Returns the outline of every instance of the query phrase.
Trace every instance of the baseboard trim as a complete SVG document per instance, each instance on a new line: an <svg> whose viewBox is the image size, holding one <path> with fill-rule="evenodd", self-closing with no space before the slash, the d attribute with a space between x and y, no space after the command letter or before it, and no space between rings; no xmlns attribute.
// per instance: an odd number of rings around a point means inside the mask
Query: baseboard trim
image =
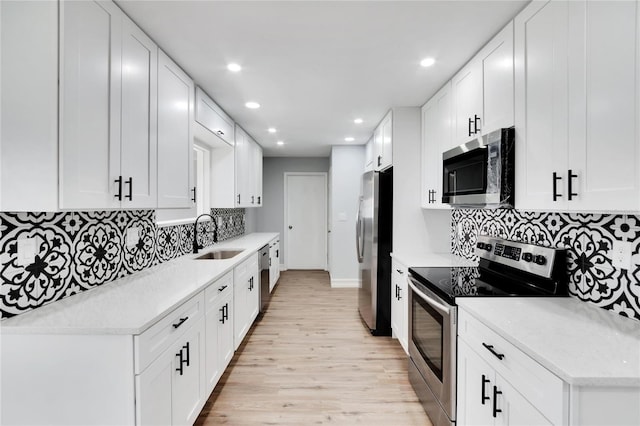
<svg viewBox="0 0 640 426"><path fill-rule="evenodd" d="M331 287L334 288L358 288L360 287L360 283L359 279L331 279Z"/></svg>
<svg viewBox="0 0 640 426"><path fill-rule="evenodd" d="M280 264L280 271L286 271L287 269L284 264Z"/></svg>

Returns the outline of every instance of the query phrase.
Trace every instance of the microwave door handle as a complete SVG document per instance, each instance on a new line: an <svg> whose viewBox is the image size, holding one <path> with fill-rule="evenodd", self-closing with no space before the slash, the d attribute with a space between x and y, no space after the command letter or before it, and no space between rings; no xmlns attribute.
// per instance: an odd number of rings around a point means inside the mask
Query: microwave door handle
<svg viewBox="0 0 640 426"><path fill-rule="evenodd" d="M457 185L456 170L448 172L449 185L449 189L455 197L456 194L457 196Z"/></svg>
<svg viewBox="0 0 640 426"><path fill-rule="evenodd" d="M442 314L446 316L450 315L451 308L438 301L433 298L428 296L414 285L414 281L410 276L408 282L414 293L415 293L424 300L437 310Z"/></svg>

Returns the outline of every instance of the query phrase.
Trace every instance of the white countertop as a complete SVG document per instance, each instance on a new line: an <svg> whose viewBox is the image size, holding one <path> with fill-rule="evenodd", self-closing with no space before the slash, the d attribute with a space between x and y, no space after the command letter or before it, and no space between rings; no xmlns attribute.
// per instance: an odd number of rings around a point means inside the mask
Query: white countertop
<svg viewBox="0 0 640 426"><path fill-rule="evenodd" d="M405 266L408 267L445 267L468 266L477 266L477 261L473 261L469 259L449 253L429 253L421 255L403 253L394 251L391 255L391 257L397 260Z"/></svg>
<svg viewBox="0 0 640 426"><path fill-rule="evenodd" d="M599 386L640 386L640 321L632 320L573 298L461 298L456 299L457 304L569 384Z"/></svg>
<svg viewBox="0 0 640 426"><path fill-rule="evenodd" d="M140 334L164 316L245 260L278 235L277 233L253 233L236 239L224 241L202 250L198 255L190 254L89 290L0 322L0 333L8 334ZM244 249L244 251L231 259L219 260L194 260L194 258L206 252L220 249Z"/></svg>

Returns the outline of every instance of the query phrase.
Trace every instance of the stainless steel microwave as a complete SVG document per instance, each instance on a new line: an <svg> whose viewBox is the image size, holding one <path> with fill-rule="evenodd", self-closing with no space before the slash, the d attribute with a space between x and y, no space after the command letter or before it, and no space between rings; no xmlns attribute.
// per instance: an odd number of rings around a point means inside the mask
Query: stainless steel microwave
<svg viewBox="0 0 640 426"><path fill-rule="evenodd" d="M442 201L456 207L514 208L514 173L515 152L514 144L516 130L512 127L500 129L443 153L443 194Z"/></svg>

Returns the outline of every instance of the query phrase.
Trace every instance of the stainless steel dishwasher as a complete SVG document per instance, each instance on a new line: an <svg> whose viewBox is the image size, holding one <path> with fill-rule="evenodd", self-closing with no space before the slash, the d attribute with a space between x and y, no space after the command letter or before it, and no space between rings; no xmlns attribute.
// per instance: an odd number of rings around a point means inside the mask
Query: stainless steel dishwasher
<svg viewBox="0 0 640 426"><path fill-rule="evenodd" d="M260 283L260 314L265 312L270 299L269 278L269 271L270 267L269 262L269 246L268 243L259 250Z"/></svg>

